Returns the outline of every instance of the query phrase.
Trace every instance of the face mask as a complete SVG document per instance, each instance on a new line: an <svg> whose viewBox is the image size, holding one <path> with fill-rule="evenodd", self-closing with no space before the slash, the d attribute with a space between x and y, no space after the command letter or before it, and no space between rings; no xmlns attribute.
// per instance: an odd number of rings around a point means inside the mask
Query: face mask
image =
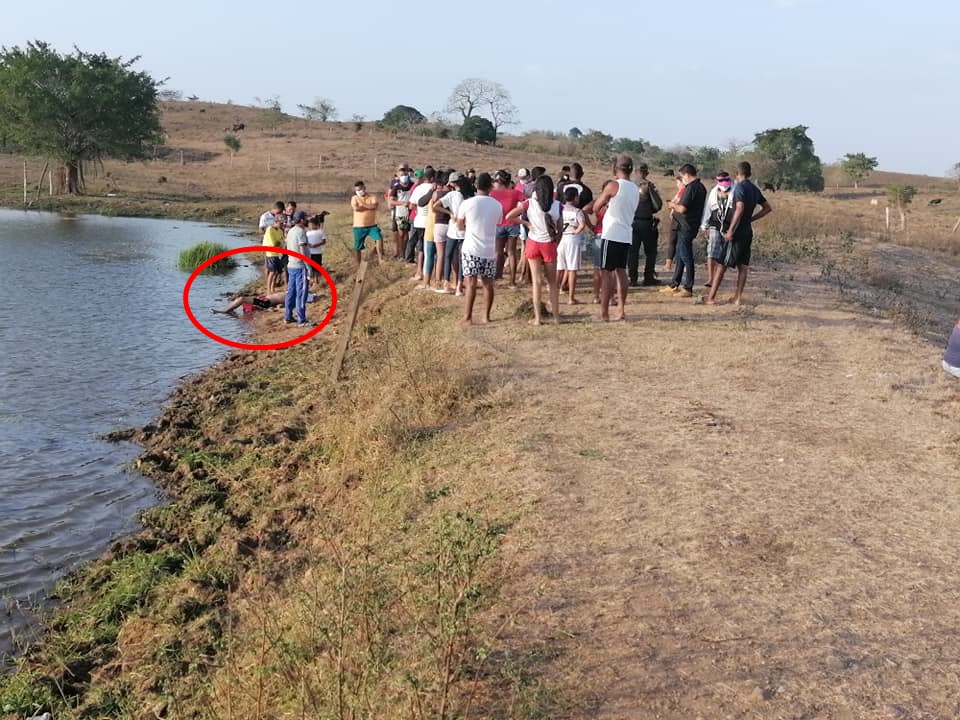
<svg viewBox="0 0 960 720"><path fill-rule="evenodd" d="M356 195L361 197L366 194L364 189L358 189L355 191Z"/></svg>
<svg viewBox="0 0 960 720"><path fill-rule="evenodd" d="M405 185L409 183L410 179L408 175L400 175L399 180L400 184Z"/></svg>

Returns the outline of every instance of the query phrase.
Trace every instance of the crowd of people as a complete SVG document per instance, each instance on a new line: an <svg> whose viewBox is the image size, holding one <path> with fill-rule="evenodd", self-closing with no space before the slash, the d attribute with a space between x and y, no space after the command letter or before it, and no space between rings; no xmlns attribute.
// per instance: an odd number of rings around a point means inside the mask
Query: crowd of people
<svg viewBox="0 0 960 720"><path fill-rule="evenodd" d="M580 163L564 166L555 182L543 167L520 168L514 177L504 168L493 173L424 167L415 170L405 163L398 167L382 199L389 214L393 259L415 265L416 289L464 297L463 323L473 323L473 308L479 286L484 296L482 321L488 321L493 301L495 280L504 280L509 290L530 282L535 324L541 324L544 298L554 322L559 322L559 295L563 292L568 303L577 304L576 286L584 255L591 256L593 269L593 302L601 306L596 320L609 321L611 307L618 308L615 320L624 320L628 286L665 286L660 291L681 298L693 298L695 278L694 243L698 236L706 242L708 268L706 304L720 304L717 294L728 267L737 267L738 275L731 303L741 304L751 258L752 224L772 211L768 201L752 181L750 163L739 163L735 178L723 171L708 192L691 164L682 165L675 174L676 193L668 203L670 224L669 240L663 269L672 276L666 285L656 275L661 208L665 205L644 164L635 169L631 157L619 154L614 163L613 174L596 197L585 181ZM387 258L384 236L376 220L382 198L368 192L364 181L356 181L352 203L355 260L359 264L369 239L380 262ZM640 273L640 254L644 256L642 280Z"/></svg>

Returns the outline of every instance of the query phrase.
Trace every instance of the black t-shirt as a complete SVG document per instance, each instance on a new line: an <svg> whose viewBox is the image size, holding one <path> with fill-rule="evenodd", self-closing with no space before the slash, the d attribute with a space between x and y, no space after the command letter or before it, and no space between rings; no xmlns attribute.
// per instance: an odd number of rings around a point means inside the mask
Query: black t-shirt
<svg viewBox="0 0 960 720"><path fill-rule="evenodd" d="M732 210L736 210L736 203L743 202L744 208L734 236L736 238L752 237L752 218L756 207L767 202L757 186L749 180L743 180L735 185L732 198Z"/></svg>
<svg viewBox="0 0 960 720"><path fill-rule="evenodd" d="M567 187L576 187L579 193L577 204L578 209L582 209L594 200L593 194L589 187L581 180L579 181L571 179L559 182L555 195L558 202L564 205L564 192Z"/></svg>
<svg viewBox="0 0 960 720"><path fill-rule="evenodd" d="M683 205L685 209L684 213L680 215L675 215L678 219L681 229L691 232L696 232L700 225L707 196L707 189L697 177L686 186L678 204Z"/></svg>

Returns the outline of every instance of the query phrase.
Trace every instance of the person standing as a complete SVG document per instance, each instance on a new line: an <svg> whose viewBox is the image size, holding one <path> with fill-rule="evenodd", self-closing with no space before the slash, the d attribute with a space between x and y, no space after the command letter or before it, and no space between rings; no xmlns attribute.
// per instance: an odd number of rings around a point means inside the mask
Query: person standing
<svg viewBox="0 0 960 720"><path fill-rule="evenodd" d="M616 159L614 166L614 182L606 183L592 210L598 215L603 211L603 221L601 239L601 258L600 321L609 322L609 308L615 285L618 291L620 313L616 320L625 320L625 309L627 286L626 268L629 251L632 244L632 230L633 220L639 200L639 189L630 179L634 169L632 157L621 153Z"/></svg>
<svg viewBox="0 0 960 720"><path fill-rule="evenodd" d="M452 292L458 297L463 295L463 278L461 256L464 234L456 220L460 206L464 200L474 195L474 189L470 179L455 172L450 175L449 184L452 190L439 200L440 205L449 212L451 219L448 228L447 245L443 262L443 283L442 291L448 294ZM450 279L455 271L456 275L455 282Z"/></svg>
<svg viewBox="0 0 960 720"><path fill-rule="evenodd" d="M362 259L362 252L365 248L365 241L367 237L374 241L379 263L383 261L383 241L381 232L376 220L378 204L378 197L367 193L363 180L358 180L354 185L355 194L351 199L351 207L353 211L353 230L355 259L358 267Z"/></svg>
<svg viewBox="0 0 960 720"><path fill-rule="evenodd" d="M737 165L737 182L732 194L733 214L729 228L724 237L726 241L732 243L738 272L736 289L731 301L735 306L741 304L750 264L753 234L752 223L768 215L773 210L757 186L751 181L752 169L749 162L744 161ZM717 291L726 271L726 266L720 265L707 302L715 303ZM754 214L757 205L762 209Z"/></svg>
<svg viewBox="0 0 960 720"><path fill-rule="evenodd" d="M712 287L718 267L724 264L726 252L726 242L723 236L728 231L732 215L731 208L732 204L731 199L732 181L728 172L719 172L715 178L716 183L708 195L703 214L700 228L702 237L707 237L707 263L708 279L705 286Z"/></svg>
<svg viewBox="0 0 960 720"><path fill-rule="evenodd" d="M695 279L695 269L693 255L693 241L698 233L707 195L706 189L697 176L697 170L692 164L686 163L679 168L679 174L684 186L683 193L679 201L671 201L670 206L679 225L674 272L671 284L660 292L670 293L678 297L692 298Z"/></svg>
<svg viewBox="0 0 960 720"><path fill-rule="evenodd" d="M391 211L391 227L395 241L394 260L402 260L410 230L410 218L409 200L412 187L412 179L407 170L400 170L397 177L391 184L387 197L387 201Z"/></svg>
<svg viewBox="0 0 960 720"><path fill-rule="evenodd" d="M547 175L542 175L537 181L532 198L511 210L507 217L507 222L518 221L521 215L526 214L530 226L524 256L529 264L532 284L532 298L534 315L532 325L542 325L541 306L542 280L545 276L547 281L550 305L554 324L559 324L559 290L556 273L558 243L562 234L561 225L561 205L554 198L554 187L552 179Z"/></svg>
<svg viewBox="0 0 960 720"><path fill-rule="evenodd" d="M580 192L576 188L568 184L564 191L564 205L562 211L562 219L563 235L557 250L558 254L557 265L558 272L564 274L569 295L568 303L572 305L578 303L575 297L577 273L580 269L586 223L585 213L577 206Z"/></svg>
<svg viewBox="0 0 960 720"><path fill-rule="evenodd" d="M628 273L631 286L653 286L662 284L656 277L655 267L657 256L658 226L659 220L655 217L662 207L662 200L653 182L648 179L649 172L647 164L641 164L637 170L640 177L638 181L639 197L633 224L632 244L628 258ZM644 270L642 283L639 282L639 255L641 248L644 254Z"/></svg>
<svg viewBox="0 0 960 720"><path fill-rule="evenodd" d="M264 238L268 229L273 228L276 224L276 219L279 215L282 221L284 210L284 202L278 200L272 205L271 209L265 212L260 216L258 224L258 236ZM270 257L269 252L265 255L265 280L269 287L270 281L270 274L269 263L266 259ZM282 240L283 226L283 222L280 223L281 238ZM267 244L265 240L262 244ZM275 277L274 282L277 282Z"/></svg>
<svg viewBox="0 0 960 720"><path fill-rule="evenodd" d="M327 240L324 225L325 216L330 213L324 211L308 219L307 239L309 248L310 259L319 266L323 268L323 253ZM311 280L319 280L321 274L313 266L309 266L309 276Z"/></svg>
<svg viewBox="0 0 960 720"><path fill-rule="evenodd" d="M288 283L285 301L285 313L284 322L289 324L294 322L293 312L296 308L298 326L307 327L306 307L308 287L306 275L306 262L297 256L290 256L287 265ZM286 249L305 255L309 255L309 246L305 225L307 220L305 211L295 211L291 218L293 224L287 234L286 241Z"/></svg>
<svg viewBox="0 0 960 720"><path fill-rule="evenodd" d="M430 214L427 206L434 190L435 171L429 167L422 170L416 170L415 176L420 172L419 183L411 191L408 207L416 213L414 217L411 230L406 249L406 262L418 264L416 274L410 279L423 281L423 269L426 229L430 218Z"/></svg>
<svg viewBox="0 0 960 720"><path fill-rule="evenodd" d="M670 223L668 235L668 242L664 264L664 271L669 272L672 277L676 255L676 250L680 226L678 218L671 207L669 214ZM673 198L673 202L679 202L684 190L684 185L679 175L674 175L675 189L675 193Z"/></svg>
<svg viewBox="0 0 960 720"><path fill-rule="evenodd" d="M281 261L282 253L268 250L265 254L266 270L266 293L270 294L276 291L280 275L285 267ZM275 248L280 248L285 246L283 227L284 222L282 212L273 216L273 224L265 230L263 238L263 245Z"/></svg>
<svg viewBox="0 0 960 720"><path fill-rule="evenodd" d="M519 219L513 220L508 218L518 218L510 213L525 199L523 191L517 189L512 186L509 172L505 170L499 170L494 177L494 188L489 195L501 204L504 218L497 230L497 270L496 279L502 278L505 266L508 274L508 287L512 289L516 286L517 262L516 252L520 230Z"/></svg>
<svg viewBox="0 0 960 720"><path fill-rule="evenodd" d="M481 173L477 178L476 184L477 194L461 203L457 215L458 226L464 233L461 258L461 264L465 285L465 296L463 324L470 325L473 321L473 311L478 279L482 283L484 292L484 313L483 322L490 322L494 295L494 277L496 273L496 243L497 227L502 219L502 209L500 203L489 196L494 183L489 173Z"/></svg>

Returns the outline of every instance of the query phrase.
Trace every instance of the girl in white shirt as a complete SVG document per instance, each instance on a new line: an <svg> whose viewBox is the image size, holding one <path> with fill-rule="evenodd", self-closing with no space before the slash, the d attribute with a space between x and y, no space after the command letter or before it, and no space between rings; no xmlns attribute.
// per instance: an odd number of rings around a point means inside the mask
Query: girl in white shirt
<svg viewBox="0 0 960 720"><path fill-rule="evenodd" d="M541 309L541 297L542 277L546 277L550 300L550 304L554 324L559 324L559 290L556 271L557 261L557 248L561 233L561 210L560 203L554 199L554 183L548 175L541 175L536 182L531 200L522 203L508 213L506 221L518 220L525 212L528 219L529 234L524 249L524 256L529 264L532 284L532 293L534 317L530 324L537 325L542 324Z"/></svg>

